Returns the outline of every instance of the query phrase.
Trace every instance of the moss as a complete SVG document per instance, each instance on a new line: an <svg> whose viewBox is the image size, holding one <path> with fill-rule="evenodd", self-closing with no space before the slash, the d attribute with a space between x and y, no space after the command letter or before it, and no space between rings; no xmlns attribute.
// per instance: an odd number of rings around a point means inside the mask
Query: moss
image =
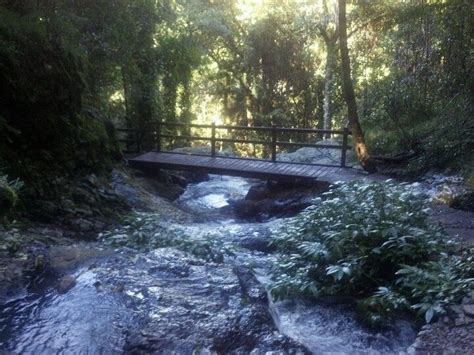
<svg viewBox="0 0 474 355"><path fill-rule="evenodd" d="M0 216L1 216L7 213L13 208L16 203L18 198L17 195L13 189L8 186L0 186Z"/></svg>
<svg viewBox="0 0 474 355"><path fill-rule="evenodd" d="M120 158L121 154L113 131L111 131L106 122L97 117L92 117L89 115L81 114L79 120L78 140L75 160L79 170L92 171L108 170L112 165L116 161Z"/></svg>

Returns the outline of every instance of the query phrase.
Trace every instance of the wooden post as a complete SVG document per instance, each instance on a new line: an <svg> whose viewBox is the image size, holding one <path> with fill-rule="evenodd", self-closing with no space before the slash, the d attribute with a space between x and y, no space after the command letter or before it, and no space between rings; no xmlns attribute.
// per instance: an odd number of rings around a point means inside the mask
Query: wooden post
<svg viewBox="0 0 474 355"><path fill-rule="evenodd" d="M157 122L156 135L156 150L158 153L161 149L161 120L160 118Z"/></svg>
<svg viewBox="0 0 474 355"><path fill-rule="evenodd" d="M272 124L272 140L271 147L272 161L275 162L276 160L276 151L277 133L277 128L275 124Z"/></svg>
<svg viewBox="0 0 474 355"><path fill-rule="evenodd" d="M215 122L212 122L212 126L211 131L212 129L211 138L211 156L214 157L215 157L216 149L216 145L215 134L216 130L215 126Z"/></svg>
<svg viewBox="0 0 474 355"><path fill-rule="evenodd" d="M347 127L346 126L343 130L343 139L341 155L341 167L346 167L346 156L348 140L348 135L349 131Z"/></svg>

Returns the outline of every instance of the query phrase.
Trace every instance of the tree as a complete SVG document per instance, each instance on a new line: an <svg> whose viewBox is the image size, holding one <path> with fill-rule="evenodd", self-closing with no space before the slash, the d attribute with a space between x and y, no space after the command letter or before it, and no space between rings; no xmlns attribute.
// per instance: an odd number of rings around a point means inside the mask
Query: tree
<svg viewBox="0 0 474 355"><path fill-rule="evenodd" d="M327 0L323 0L323 6L324 12L322 15L322 19L321 23L318 27L325 44L326 52L326 58L324 82L324 108L323 129L328 130L332 129L333 123L332 115L333 113L333 105L332 101L333 89L334 74L337 63L337 42L339 29L337 17L334 20L334 27L331 31L330 25L331 17L327 2ZM325 137L330 138L329 133Z"/></svg>
<svg viewBox="0 0 474 355"><path fill-rule="evenodd" d="M363 131L360 124L357 111L357 105L351 75L351 70L347 39L346 0L338 0L339 8L338 12L339 26L339 36L341 60L341 73L343 85L343 92L348 111L348 119L354 142L354 150L363 168L370 173L375 172L376 168L367 148Z"/></svg>

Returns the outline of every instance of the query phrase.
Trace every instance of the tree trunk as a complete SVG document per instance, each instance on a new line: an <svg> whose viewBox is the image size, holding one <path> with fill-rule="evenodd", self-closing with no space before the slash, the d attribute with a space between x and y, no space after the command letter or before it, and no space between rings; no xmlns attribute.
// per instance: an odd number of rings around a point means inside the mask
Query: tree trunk
<svg viewBox="0 0 474 355"><path fill-rule="evenodd" d="M132 99L131 96L131 90L129 80L129 76L126 69L124 65L122 65L121 68L122 79L122 83L124 94L125 115L125 119L127 128L132 128L133 124L132 123L132 118L133 116L131 104Z"/></svg>
<svg viewBox="0 0 474 355"><path fill-rule="evenodd" d="M122 82L124 94L125 116L125 120L126 128L131 129L137 129L136 121L132 91L131 80L131 76L128 68L126 64L121 66ZM138 140L138 133L130 130L127 134L127 139L130 141L127 141L126 146L128 151L133 151L133 149L140 150L140 142L132 143L133 140Z"/></svg>
<svg viewBox="0 0 474 355"><path fill-rule="evenodd" d="M347 32L346 9L346 0L338 0L339 8L338 12L339 22L339 34L341 58L341 68L343 91L348 110L348 119L354 142L354 149L357 157L364 169L370 173L375 172L376 168L374 163L369 154L365 141L364 134L360 125L358 117L356 100L351 76L350 60L347 42Z"/></svg>
<svg viewBox="0 0 474 355"><path fill-rule="evenodd" d="M327 50L326 59L325 75L324 94L324 122L323 127L326 131L332 129L332 103L331 98L333 85L334 71L335 66L336 62L336 52L335 41L328 40L330 41L326 41L326 52ZM325 137L330 139L330 134L326 134Z"/></svg>

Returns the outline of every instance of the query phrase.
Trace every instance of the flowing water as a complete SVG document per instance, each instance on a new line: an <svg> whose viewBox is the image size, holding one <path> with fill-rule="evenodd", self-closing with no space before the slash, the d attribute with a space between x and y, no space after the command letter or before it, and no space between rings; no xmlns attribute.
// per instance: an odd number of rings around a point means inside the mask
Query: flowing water
<svg viewBox="0 0 474 355"><path fill-rule="evenodd" d="M265 286L269 283L268 267L275 256L270 253L267 242L272 229L286 220L276 219L261 223L247 223L234 218L228 205L231 201L243 198L254 181L238 178L212 176L209 181L190 185L177 202L178 207L198 217L199 222L182 224L164 220L151 213L138 214L139 226L127 227L108 233L97 246L112 239L113 253L75 270L76 286L63 295L56 291L54 278L43 277L30 286L26 293L0 306L0 351L27 354L73 353L102 354L130 352L190 354L195 353L249 353L258 354L273 351L277 353L338 353L342 354L367 353L403 353L415 338L415 333L408 323L400 322L393 328L382 333L372 333L355 322L352 308L347 305L316 304L301 300L278 302L268 301ZM128 242L135 237L136 246Z"/></svg>

